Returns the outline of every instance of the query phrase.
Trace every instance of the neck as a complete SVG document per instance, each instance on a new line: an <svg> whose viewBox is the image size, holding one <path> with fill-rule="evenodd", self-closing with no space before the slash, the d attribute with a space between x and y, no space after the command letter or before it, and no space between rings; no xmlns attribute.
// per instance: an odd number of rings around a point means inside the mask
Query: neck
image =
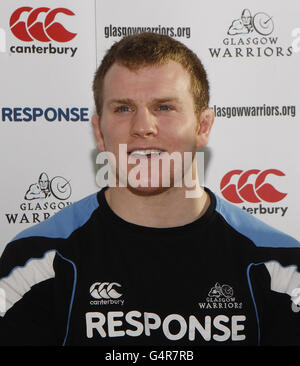
<svg viewBox="0 0 300 366"><path fill-rule="evenodd" d="M168 188L159 192L155 192L144 194L131 190L127 187L114 187L108 188L105 192L105 196L108 204L115 213L124 220L138 225L150 227L163 228L181 226L193 222L204 214L210 203L209 196L200 186L197 186L197 193L194 198L186 198L186 188L180 187L174 187Z"/></svg>

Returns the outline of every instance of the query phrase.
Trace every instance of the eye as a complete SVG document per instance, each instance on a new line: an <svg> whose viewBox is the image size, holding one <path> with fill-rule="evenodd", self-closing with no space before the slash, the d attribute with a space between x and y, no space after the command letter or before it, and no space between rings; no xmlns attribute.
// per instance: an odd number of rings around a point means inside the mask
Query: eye
<svg viewBox="0 0 300 366"><path fill-rule="evenodd" d="M115 108L115 112L123 113L124 112L128 112L130 111L130 107L125 105L120 105L122 106L119 106Z"/></svg>
<svg viewBox="0 0 300 366"><path fill-rule="evenodd" d="M171 106L167 105L159 105L158 108L160 111L167 111L172 109Z"/></svg>

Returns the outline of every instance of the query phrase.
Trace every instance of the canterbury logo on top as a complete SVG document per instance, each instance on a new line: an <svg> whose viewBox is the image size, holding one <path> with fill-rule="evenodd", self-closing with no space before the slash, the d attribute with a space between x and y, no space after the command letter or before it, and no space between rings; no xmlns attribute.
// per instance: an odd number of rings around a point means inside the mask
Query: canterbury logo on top
<svg viewBox="0 0 300 366"><path fill-rule="evenodd" d="M72 16L76 15L70 10L65 8L59 8L51 9L47 7L41 7L34 9L31 7L20 7L14 11L10 18L10 28L15 37L24 42L30 42L36 40L42 42L48 42L52 41L61 42L67 42L73 39L77 33L73 33L69 31L60 23L55 20L56 16L59 14L64 14L68 16Z"/></svg>
<svg viewBox="0 0 300 366"><path fill-rule="evenodd" d="M275 169L268 169L263 171L255 169L245 171L241 170L233 170L224 175L220 184L220 189L224 197L229 201L233 203L238 203L247 202L256 203L264 201L267 202L277 202L283 199L288 194L280 192L271 184L265 182L268 175L285 176L285 174L279 170ZM237 182L233 184L232 180L234 176L239 176ZM250 176L256 176L254 183L250 182Z"/></svg>
<svg viewBox="0 0 300 366"><path fill-rule="evenodd" d="M90 288L90 292L91 296L97 299L116 299L122 296L115 288L116 287L121 287L120 283L114 282L111 283L107 282L95 282Z"/></svg>

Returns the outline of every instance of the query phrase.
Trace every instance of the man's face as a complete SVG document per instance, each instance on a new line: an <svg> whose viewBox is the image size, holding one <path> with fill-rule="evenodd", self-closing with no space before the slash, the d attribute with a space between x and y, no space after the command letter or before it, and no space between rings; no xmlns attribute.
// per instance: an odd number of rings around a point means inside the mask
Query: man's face
<svg viewBox="0 0 300 366"><path fill-rule="evenodd" d="M130 70L126 67L115 64L111 67L105 76L103 90L103 104L102 115L93 117L93 124L99 150L113 152L118 163L119 159L119 144L127 144L126 158L128 175L139 163L147 173L140 181L144 187L139 187L135 190L145 194L161 191L159 187L151 187L155 175L151 169L155 159L163 160L175 152L183 158L184 152L192 152L194 157L197 148L205 145L207 141L200 132L199 124L201 117L196 117L194 102L190 89L190 74L178 63L171 61L161 66L151 66L143 67L135 71ZM170 166L170 180L172 186L177 178L182 176L179 170L183 173L183 169ZM159 174L159 186L161 186L164 174L169 174L161 167ZM119 167L117 162L117 179L121 176L121 169L125 169L124 165ZM127 163L130 158L138 158L135 165ZM151 150L152 154L144 155ZM188 167L184 166L185 172Z"/></svg>
<svg viewBox="0 0 300 366"><path fill-rule="evenodd" d="M242 14L241 17L241 19L245 27L246 26L251 25L251 21L252 19L250 11L247 9L245 9Z"/></svg>
<svg viewBox="0 0 300 366"><path fill-rule="evenodd" d="M48 190L49 188L49 180L48 176L44 173L43 172L39 178L39 183L41 190Z"/></svg>

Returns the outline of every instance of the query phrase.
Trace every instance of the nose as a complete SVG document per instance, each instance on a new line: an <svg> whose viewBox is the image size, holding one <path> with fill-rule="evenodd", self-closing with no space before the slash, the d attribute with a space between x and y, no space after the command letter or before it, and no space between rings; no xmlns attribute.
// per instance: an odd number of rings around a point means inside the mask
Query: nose
<svg viewBox="0 0 300 366"><path fill-rule="evenodd" d="M131 135L137 137L141 137L156 136L157 134L157 124L156 117L146 108L139 108L134 114L132 118L131 133Z"/></svg>

